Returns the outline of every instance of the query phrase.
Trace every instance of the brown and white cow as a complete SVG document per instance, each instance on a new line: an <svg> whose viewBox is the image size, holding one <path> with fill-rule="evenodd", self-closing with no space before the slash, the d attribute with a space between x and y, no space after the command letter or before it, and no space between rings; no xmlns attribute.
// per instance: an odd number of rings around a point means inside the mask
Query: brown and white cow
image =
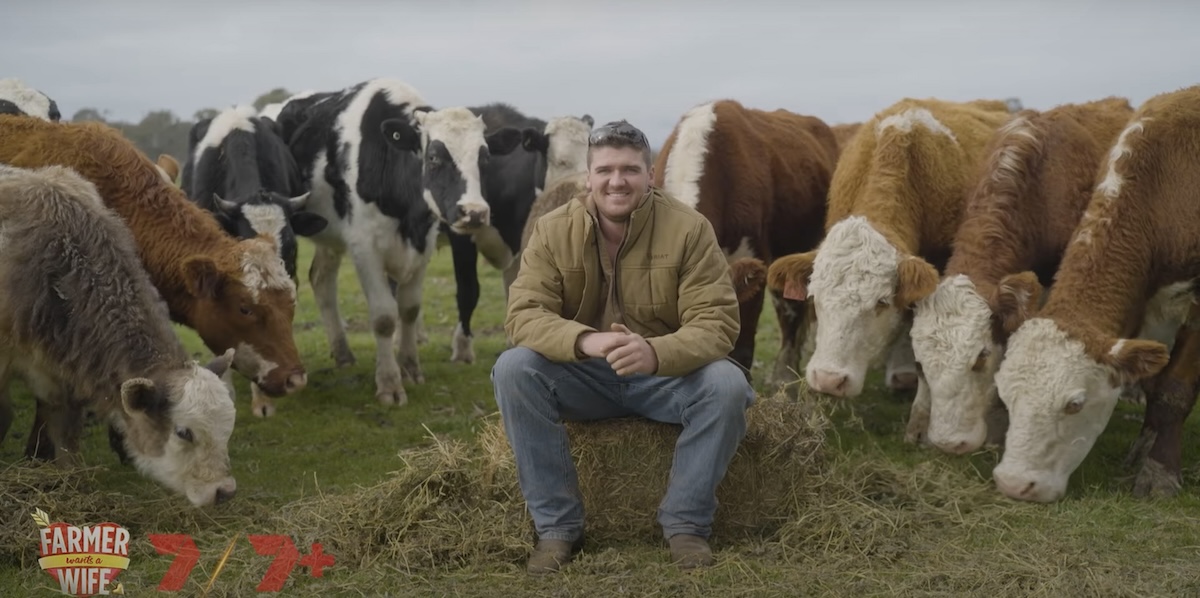
<svg viewBox="0 0 1200 598"><path fill-rule="evenodd" d="M1162 342L1133 338L1146 324L1148 305L1157 293L1175 294L1177 307L1191 308L1200 267L1200 203L1196 200L1200 171L1195 154L1200 145L1200 85L1153 97L1138 108L1114 143L1100 169L1092 198L1067 248L1046 304L1018 327L1008 340L1006 355L995 378L999 395L1008 410L1010 421L1002 459L992 473L999 491L1016 499L1051 502L1064 496L1070 475L1084 459L1109 420L1123 385L1156 375L1168 362L1169 350ZM1170 494L1179 488L1182 424L1196 402L1196 340L1196 311L1193 307L1191 323L1175 346L1170 368L1148 386L1142 445L1150 445L1134 486L1137 494Z"/></svg>
<svg viewBox="0 0 1200 598"><path fill-rule="evenodd" d="M921 385L909 422L908 440L917 441L926 431L929 442L945 452L961 454L980 449L989 434L986 418L996 401L994 380L1008 336L1019 322L1018 313L1037 306L1040 293L1031 280L1049 285L1074 230L1091 197L1096 172L1112 144L1134 111L1125 98L1109 98L1088 103L1063 105L1047 111L1024 110L996 132L988 146L987 159L974 184L941 282L933 293L915 304L911 335L915 357L921 367Z"/></svg>
<svg viewBox="0 0 1200 598"><path fill-rule="evenodd" d="M239 241L224 233L214 218L188 200L180 189L166 182L156 166L116 130L102 123L53 123L36 119L0 115L0 163L27 168L59 165L72 168L95 185L106 205L120 215L132 230L142 262L156 288L167 303L173 320L195 329L208 348L218 355L235 348L234 369L256 382L268 395L281 396L304 388L307 377L293 340L292 327L297 293L271 238L263 237Z"/></svg>
<svg viewBox="0 0 1200 598"><path fill-rule="evenodd" d="M172 326L166 308L142 266L132 236L122 220L103 205L95 186L68 168L53 166L31 170L0 165L0 380L6 387L12 375L22 376L37 399L60 463L79 464L80 439L86 411L93 411L123 431L125 450L142 473L185 496L197 507L232 499L237 485L230 473L227 445L235 423L235 406L219 375L230 366L232 350L205 367L190 359ZM0 387L0 441L5 437L14 416L6 389Z"/></svg>
<svg viewBox="0 0 1200 598"><path fill-rule="evenodd" d="M818 324L815 351L805 370L810 387L831 395L853 397L861 393L868 366L880 359L900 333L910 306L933 291L938 283L938 269L949 255L952 238L957 229L969 180L982 161L987 140L1011 116L1000 101L996 110L984 103L955 103L936 100L903 99L866 122L841 157L830 189L826 236L817 250L779 258L770 267L768 285L794 299L813 297Z"/></svg>
<svg viewBox="0 0 1200 598"><path fill-rule="evenodd" d="M685 113L663 145L654 167L654 183L673 197L703 214L712 224L719 243L731 263L743 258L754 258L767 265L780 256L814 249L822 239L828 189L838 157L838 146L830 128L821 119L780 110L768 111L747 108L732 99L698 105ZM779 384L795 378L791 373L799 367L799 346L804 336L805 308L803 303L784 299L776 292L772 297L781 332L781 346L768 384ZM752 369L758 321L766 294L758 291L740 303L741 331L730 356L747 369Z"/></svg>

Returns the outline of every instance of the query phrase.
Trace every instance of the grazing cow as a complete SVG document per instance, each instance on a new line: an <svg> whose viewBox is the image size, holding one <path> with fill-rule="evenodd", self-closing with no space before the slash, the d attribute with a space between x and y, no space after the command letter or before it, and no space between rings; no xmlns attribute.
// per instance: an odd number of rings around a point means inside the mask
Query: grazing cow
<svg viewBox="0 0 1200 598"><path fill-rule="evenodd" d="M1064 496L1070 476L1087 455L1112 413L1123 385L1154 376L1170 361L1168 369L1147 385L1146 412L1139 447L1148 450L1134 485L1135 494L1172 494L1179 489L1183 424L1196 401L1197 339L1196 279L1200 274L1200 202L1196 201L1200 170L1195 158L1200 142L1200 85L1152 97L1139 107L1115 141L1097 175L1095 190L1066 250L1046 304L1021 324L1009 339L1005 357L994 379L1010 420L1003 457L992 473L998 489L1011 498L1047 502ZM1147 319L1172 312L1188 314L1191 319L1172 353L1162 342L1131 337L1141 329L1174 327L1159 321L1148 326ZM1170 308L1147 309L1155 296L1175 296Z"/></svg>
<svg viewBox="0 0 1200 598"><path fill-rule="evenodd" d="M912 304L931 293L938 284L938 270L949 256L952 238L957 229L968 183L983 159L985 146L993 133L1010 117L1003 102L954 103L935 100L904 99L869 119L841 156L830 190L825 238L817 250L778 258L770 267L768 285L792 299L813 298L817 321L816 348L806 367L806 379L812 388L830 395L852 397L861 394L867 370L902 332Z"/></svg>
<svg viewBox="0 0 1200 598"><path fill-rule="evenodd" d="M767 266L778 257L816 249L823 235L827 193L838 157L838 146L830 128L819 119L782 110L766 111L746 108L734 100L723 100L693 107L682 118L666 140L655 162L654 182L677 200L698 210L711 222L721 247L731 263L743 258L755 258ZM782 298L778 293L771 293L781 333L781 345L768 384L785 383L799 365L799 343L804 337L805 303ZM757 326L766 294L758 291L740 304L741 330L730 356L748 370L753 366ZM735 276L735 280L744 284L745 273Z"/></svg>
<svg viewBox="0 0 1200 598"><path fill-rule="evenodd" d="M337 306L337 274L343 254L349 250L365 294L376 343L376 397L382 404L404 404L407 400L401 369L416 382L423 381L417 353L416 326L420 315L424 273L436 245L439 221L447 224L452 232L471 234L488 228L491 210L484 199L481 172L492 157L506 154L521 144L521 132L510 127L485 136L485 122L464 107L433 111L413 88L395 79L373 79L308 103L320 94L285 105L280 117L291 114L299 125L290 136L290 146L311 191L307 209L325 218L330 224L312 239L317 246L309 276L336 364L340 366L354 363ZM399 327L399 365L392 349L392 337ZM298 115L292 107L308 104ZM389 276L396 284L396 291L389 289Z"/></svg>
<svg viewBox="0 0 1200 598"><path fill-rule="evenodd" d="M31 116L54 122L61 121L61 114L56 102L43 93L27 86L20 80L13 78L0 79L0 114L21 115Z"/></svg>
<svg viewBox="0 0 1200 598"><path fill-rule="evenodd" d="M232 350L205 367L190 359L170 322L167 310L141 264L131 233L118 216L103 205L95 186L68 168L53 166L31 170L0 165L0 349L0 378L5 386L13 374L23 377L38 400L59 462L77 464L85 412L91 410L123 431L125 449L142 473L188 498L194 506L211 505L232 498L237 487L231 475L227 447L235 422L235 406L219 376L231 364ZM0 389L0 441L5 437L14 415L6 389Z"/></svg>
<svg viewBox="0 0 1200 598"><path fill-rule="evenodd" d="M196 123L189 132L188 155L181 177L181 186L191 200L214 215L227 234L239 239L250 239L261 235L274 239L288 274L293 281L297 280L296 264L298 249L296 235L313 236L328 224L322 216L302 211L308 198L298 167L287 145L283 142L273 121L259 118L250 106L235 106ZM252 382L252 412L259 417L274 415L274 405Z"/></svg>
<svg viewBox="0 0 1200 598"><path fill-rule="evenodd" d="M914 305L913 350L921 367L922 391L914 403L907 439L914 441L927 431L928 441L943 451L961 454L979 449L988 437L987 415L996 402L994 380L1013 321L1001 318L1010 310L1037 306L1039 294L1019 272L1032 271L1043 285L1049 285L1073 232L1090 199L1096 172L1109 148L1134 111L1125 98L1110 98L1088 103L1063 105L1045 112L1024 110L996 132L987 148L987 160L964 207L964 216L953 241L953 251L937 290Z"/></svg>
<svg viewBox="0 0 1200 598"><path fill-rule="evenodd" d="M179 162L172 156L168 154L160 154L156 161L156 165L159 169L165 180L174 186L179 179L181 168Z"/></svg>
<svg viewBox="0 0 1200 598"><path fill-rule="evenodd" d="M54 164L72 168L96 185L104 202L122 217L132 231L144 266L169 308L172 320L195 329L207 347L217 355L236 348L233 367L274 397L303 389L307 378L293 340L292 327L296 298L295 286L278 255L274 239L263 237L239 241L227 236L212 217L188 200L181 189L165 182L155 165L113 127L100 123L53 123L21 117L0 116L0 162L30 169Z"/></svg>

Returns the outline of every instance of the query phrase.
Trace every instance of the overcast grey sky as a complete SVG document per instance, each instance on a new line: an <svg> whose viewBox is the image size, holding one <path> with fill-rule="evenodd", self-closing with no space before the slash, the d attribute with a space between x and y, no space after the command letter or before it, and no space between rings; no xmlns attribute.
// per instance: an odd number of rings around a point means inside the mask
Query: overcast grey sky
<svg viewBox="0 0 1200 598"><path fill-rule="evenodd" d="M691 105L726 97L763 109L783 108L820 117L832 124L863 120L904 96L952 99L1020 97L1027 107L1046 109L1058 104L1121 94L1136 105L1153 95L1200 82L1200 1L1025 0L825 0L579 1L575 0L269 1L8 0L0 39L1 77L14 76L52 96L66 118L85 106L108 110L111 118L137 122L148 110L169 109L187 119L198 109L250 102L272 88L335 90L378 75L404 79L436 107L505 101L538 118L589 113L601 122L625 117L643 128L657 146Z"/></svg>

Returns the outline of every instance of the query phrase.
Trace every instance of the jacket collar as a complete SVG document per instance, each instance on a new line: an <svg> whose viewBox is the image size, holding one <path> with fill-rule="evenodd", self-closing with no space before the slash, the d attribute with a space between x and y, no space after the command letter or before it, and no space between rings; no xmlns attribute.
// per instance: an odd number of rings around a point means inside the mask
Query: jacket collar
<svg viewBox="0 0 1200 598"><path fill-rule="evenodd" d="M645 228L653 209L656 200L663 197L662 193L656 186L651 186L632 213L630 218L629 227L626 232L626 244L633 243L641 234ZM585 191L573 199L591 217L587 219L589 230L598 223L598 215L589 191Z"/></svg>

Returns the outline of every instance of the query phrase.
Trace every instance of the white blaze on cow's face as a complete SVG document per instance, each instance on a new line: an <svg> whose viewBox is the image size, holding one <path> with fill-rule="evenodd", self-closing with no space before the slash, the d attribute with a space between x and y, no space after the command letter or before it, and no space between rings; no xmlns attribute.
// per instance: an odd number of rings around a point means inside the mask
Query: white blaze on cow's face
<svg viewBox="0 0 1200 598"><path fill-rule="evenodd" d="M911 270L904 262L912 260L926 278L932 275L932 281L924 283L931 287L936 284L936 271L916 257L904 256L864 218L856 216L845 219L831 227L813 260L808 292L814 300L818 324L815 351L806 368L807 381L814 389L827 394L850 397L860 395L868 367L881 362L900 329L902 313L917 297L902 288L908 283L902 280L900 269Z"/></svg>
<svg viewBox="0 0 1200 598"><path fill-rule="evenodd" d="M230 351L206 367L195 364L177 373L165 383L166 421L151 422L142 409L145 401L162 399L150 398L160 392L149 379L131 379L122 386L122 397L130 422L126 424L127 445L138 469L146 475L183 494L196 506L206 506L230 500L236 491L236 481L231 475L228 451L228 443L234 428L236 410L228 389L214 369L225 370L232 356Z"/></svg>
<svg viewBox="0 0 1200 598"><path fill-rule="evenodd" d="M986 417L995 395L994 375L999 367L1003 350L994 340L992 309L967 276L959 275L942 281L934 293L914 305L914 318L911 334L914 354L921 367L921 374L930 396L930 417L927 435L929 441L943 451L960 454L976 450L985 443L987 435Z"/></svg>
<svg viewBox="0 0 1200 598"><path fill-rule="evenodd" d="M1051 319L1034 318L1025 322L1009 339L1006 356L996 375L997 390L1008 410L1009 424L1003 458L992 473L998 489L1006 495L1016 499L1044 502L1056 501L1065 494L1070 476L1087 455L1110 418L1121 391L1122 382L1131 382L1155 374L1167 363L1168 354L1165 345L1151 341L1120 339L1112 343L1100 362L1088 355L1082 342L1070 337Z"/></svg>
<svg viewBox="0 0 1200 598"><path fill-rule="evenodd" d="M483 194L482 171L490 157L485 133L486 127L484 121L466 108L457 107L433 111L422 111L415 114L422 130L423 182L425 199L454 232L466 234L490 224L490 208Z"/></svg>

